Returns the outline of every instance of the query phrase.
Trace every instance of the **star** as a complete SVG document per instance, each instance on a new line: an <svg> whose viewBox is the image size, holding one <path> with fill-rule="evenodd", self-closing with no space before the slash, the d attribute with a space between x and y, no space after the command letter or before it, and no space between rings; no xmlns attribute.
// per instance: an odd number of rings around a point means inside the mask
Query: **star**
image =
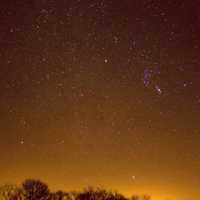
<svg viewBox="0 0 200 200"><path fill-rule="evenodd" d="M155 88L158 94L161 95L162 93L162 92L161 88L157 85L156 84Z"/></svg>
<svg viewBox="0 0 200 200"><path fill-rule="evenodd" d="M136 180L136 176L132 175L134 176L131 177L134 182Z"/></svg>
<svg viewBox="0 0 200 200"><path fill-rule="evenodd" d="M21 139L20 142L21 146L22 145L25 143L24 139Z"/></svg>

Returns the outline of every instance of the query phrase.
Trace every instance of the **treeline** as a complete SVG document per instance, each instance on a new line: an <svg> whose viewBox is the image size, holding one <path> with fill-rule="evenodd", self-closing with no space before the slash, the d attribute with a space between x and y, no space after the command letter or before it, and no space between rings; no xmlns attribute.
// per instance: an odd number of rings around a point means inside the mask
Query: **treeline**
<svg viewBox="0 0 200 200"><path fill-rule="evenodd" d="M67 192L63 191L51 192L48 187L48 185L44 183L39 180L27 179L20 185L22 186L9 185L5 185L0 187L0 200L150 200L150 196L146 195L142 196L138 196L134 195L130 198L127 198L121 194L116 192L108 191L104 189L100 188L94 188L90 187L79 192Z"/></svg>

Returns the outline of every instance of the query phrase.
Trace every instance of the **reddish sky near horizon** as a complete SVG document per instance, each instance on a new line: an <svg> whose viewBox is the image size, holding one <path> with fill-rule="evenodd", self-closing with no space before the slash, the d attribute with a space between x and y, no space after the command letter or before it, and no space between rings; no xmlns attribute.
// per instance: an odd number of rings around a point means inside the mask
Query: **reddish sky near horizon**
<svg viewBox="0 0 200 200"><path fill-rule="evenodd" d="M89 185L98 185L114 189L126 194L135 193L148 193L153 196L155 200L191 200L199 197L200 177L200 64L200 1L173 0L169 1L157 0L57 0L13 1L0 1L0 93L0 148L1 152L0 167L0 183L12 182L17 183L28 177L39 178L45 181L53 188L70 190Z"/></svg>

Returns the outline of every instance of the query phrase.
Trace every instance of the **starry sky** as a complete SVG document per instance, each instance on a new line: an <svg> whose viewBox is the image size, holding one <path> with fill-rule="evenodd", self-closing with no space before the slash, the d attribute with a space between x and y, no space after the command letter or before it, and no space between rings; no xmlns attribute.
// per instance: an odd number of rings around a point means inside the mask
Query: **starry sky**
<svg viewBox="0 0 200 200"><path fill-rule="evenodd" d="M156 200L191 200L200 196L200 93L200 2L196 0L191 1L181 0L53 0L18 1L7 0L0 2L0 133L0 183L19 183L26 178L39 178L48 183L52 189L63 189L67 190L76 189L91 185L115 189L126 195L148 193Z"/></svg>

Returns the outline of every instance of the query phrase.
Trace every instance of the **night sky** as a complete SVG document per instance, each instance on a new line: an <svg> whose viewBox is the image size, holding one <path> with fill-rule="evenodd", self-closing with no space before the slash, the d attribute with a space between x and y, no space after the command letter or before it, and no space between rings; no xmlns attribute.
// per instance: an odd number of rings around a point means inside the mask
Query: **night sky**
<svg viewBox="0 0 200 200"><path fill-rule="evenodd" d="M26 178L38 178L48 183L52 189L76 190L89 185L100 186L117 190L125 195L149 193L156 200L191 200L200 196L200 44L200 1L196 0L57 0L37 0L33 1L23 0L16 1L10 0L1 0L0 5L0 149L1 153L0 164L0 183L19 183Z"/></svg>

